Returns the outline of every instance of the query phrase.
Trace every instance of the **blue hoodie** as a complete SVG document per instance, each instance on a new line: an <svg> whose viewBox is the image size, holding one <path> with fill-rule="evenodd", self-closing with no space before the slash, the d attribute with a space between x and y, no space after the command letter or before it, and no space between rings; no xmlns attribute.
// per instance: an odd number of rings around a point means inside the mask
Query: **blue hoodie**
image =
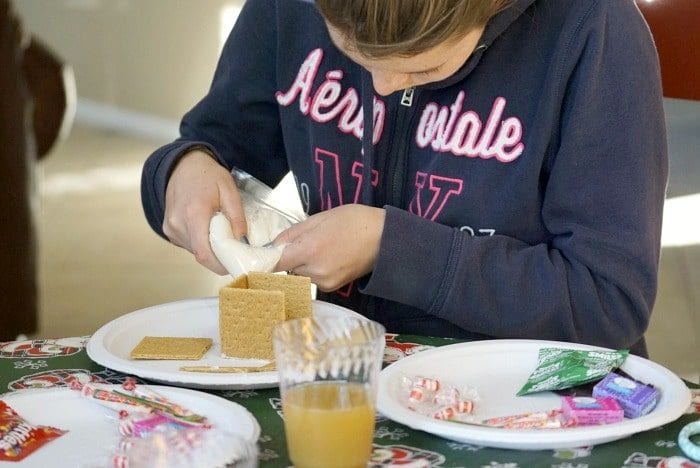
<svg viewBox="0 0 700 468"><path fill-rule="evenodd" d="M224 48L209 93L181 120L181 138L155 151L145 163L142 182L143 207L151 227L162 236L165 187L177 159L194 146L204 145L226 168L239 168L274 187L290 169L307 213L311 214L347 203L362 203L387 209L377 262L371 274L320 298L352 308L384 324L390 332L474 339L519 338L562 340L646 352L643 338L656 295L662 216L668 166L658 60L648 28L632 0L519 0L489 22L476 50L456 74L445 80L383 97L374 94L370 74L334 48L322 19L312 2L299 0L248 0ZM371 122L371 131L364 132L364 122Z"/></svg>

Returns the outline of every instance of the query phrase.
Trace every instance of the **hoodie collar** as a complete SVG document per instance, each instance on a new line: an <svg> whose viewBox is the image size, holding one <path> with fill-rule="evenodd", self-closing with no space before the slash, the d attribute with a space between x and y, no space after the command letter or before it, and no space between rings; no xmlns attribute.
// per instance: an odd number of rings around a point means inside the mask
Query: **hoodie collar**
<svg viewBox="0 0 700 468"><path fill-rule="evenodd" d="M477 46L472 54L457 72L444 80L423 85L421 87L428 89L438 89L450 86L464 79L477 65L486 49L516 21L537 0L515 0L511 5L492 18L487 24Z"/></svg>

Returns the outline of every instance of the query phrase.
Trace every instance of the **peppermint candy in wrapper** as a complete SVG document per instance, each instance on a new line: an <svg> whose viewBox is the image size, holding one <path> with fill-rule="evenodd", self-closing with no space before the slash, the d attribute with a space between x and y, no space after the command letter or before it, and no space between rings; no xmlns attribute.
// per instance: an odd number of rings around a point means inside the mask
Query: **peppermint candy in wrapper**
<svg viewBox="0 0 700 468"><path fill-rule="evenodd" d="M256 468L258 452L257 444L249 442L234 434L219 430L190 427L178 430L170 427L165 430L153 433L147 437L139 438L130 437L122 439L116 452L110 455L109 460L100 460L99 466L110 466L114 468L152 468L156 467L179 468L189 468L195 466L227 466L235 468Z"/></svg>
<svg viewBox="0 0 700 468"><path fill-rule="evenodd" d="M257 444L213 427L205 417L194 412L146 386L137 384L134 379L127 378L121 388L110 385L88 384L72 387L85 397L104 407L114 410L112 418L118 425L118 432L123 436L116 447L112 447L109 454L91 462L91 466L110 466L114 468L166 467L171 468L198 466L233 466L237 468L255 468L257 460Z"/></svg>
<svg viewBox="0 0 700 468"><path fill-rule="evenodd" d="M451 384L438 379L422 376L403 376L402 385L406 394L407 408L432 418L442 420L459 420L470 419L474 410L475 402L478 398L478 394L475 389L469 387L465 388L459 388Z"/></svg>
<svg viewBox="0 0 700 468"><path fill-rule="evenodd" d="M66 431L52 427L44 426L35 426L29 423L4 402L0 399L0 461L20 461L49 442L57 438L66 433Z"/></svg>

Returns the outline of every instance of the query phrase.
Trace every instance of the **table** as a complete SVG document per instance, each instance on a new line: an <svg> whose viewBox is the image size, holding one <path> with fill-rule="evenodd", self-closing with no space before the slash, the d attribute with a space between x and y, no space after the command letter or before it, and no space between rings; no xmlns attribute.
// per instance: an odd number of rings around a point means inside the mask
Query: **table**
<svg viewBox="0 0 700 468"><path fill-rule="evenodd" d="M609 467L688 467L699 466L687 460L677 446L677 435L683 426L700 418L700 386L687 383L693 394L693 402L687 412L677 420L657 429L634 435L626 439L597 446L543 451L520 451L496 449L449 441L429 434L414 430L378 415L376 426L372 461L367 467L375 468L391 466L414 467L478 467L501 468L538 467L567 468ZM30 388L66 386L77 379L105 383L122 383L126 375L105 368L90 360L85 350L89 336L71 338L6 342L0 343L0 393ZM260 467L288 467L290 463L287 455L278 389L258 390L233 390L209 392L242 405L255 415L262 429L259 445ZM432 347L455 343L455 340L388 334L385 362L391 362L413 353Z"/></svg>

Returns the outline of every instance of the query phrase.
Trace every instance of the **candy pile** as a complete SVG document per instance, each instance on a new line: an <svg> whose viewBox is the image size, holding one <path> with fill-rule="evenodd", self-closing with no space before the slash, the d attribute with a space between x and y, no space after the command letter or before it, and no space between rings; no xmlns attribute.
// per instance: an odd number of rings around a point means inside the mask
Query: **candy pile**
<svg viewBox="0 0 700 468"><path fill-rule="evenodd" d="M525 384L516 395L520 396L542 391L560 391L568 388L572 394L563 396L560 408L548 413L548 419L535 413L513 417L515 421L524 421L524 426L533 421L549 420L541 426L536 421L534 427L557 427L557 418L561 427L607 424L618 422L626 418L636 418L647 414L653 410L661 396L657 389L622 374L621 370L614 372L626 359L629 351L586 351L556 348L542 348L539 352L538 363ZM508 425L512 420L508 419L506 424L499 427L523 427ZM591 390L589 385L596 382Z"/></svg>
<svg viewBox="0 0 700 468"><path fill-rule="evenodd" d="M115 468L190 468L194 466L248 468L256 467L257 455L257 450L241 438L234 435L214 430L205 431L193 428L184 428L180 430L153 431L148 437L141 437L123 438L117 453L113 454L110 460L99 466L111 466ZM232 458L231 453L237 454Z"/></svg>
<svg viewBox="0 0 700 468"><path fill-rule="evenodd" d="M109 385L75 383L72 388L80 392L83 396L100 405L113 411L110 416L118 421L118 432L122 436L106 463L115 468L132 468L153 466L154 460L159 460L158 466L176 467L189 466L195 459L207 466L218 466L231 461L231 441L236 437L214 429L204 416L195 413L145 386L136 384L135 380L128 378L121 387ZM249 456L249 453L241 453L234 456Z"/></svg>
<svg viewBox="0 0 700 468"><path fill-rule="evenodd" d="M0 461L20 461L44 445L66 433L66 431L52 427L46 426L36 426L31 424L22 417L12 408L0 399Z"/></svg>
<svg viewBox="0 0 700 468"><path fill-rule="evenodd" d="M116 411L120 420L119 432L123 435L142 437L154 430L162 427L181 428L191 427L206 428L210 427L205 417L194 413L157 393L145 386L138 386L133 378L128 378L119 390L112 387L104 387L97 384L87 384L75 383L72 388L80 391L82 395L101 405Z"/></svg>
<svg viewBox="0 0 700 468"><path fill-rule="evenodd" d="M574 397L562 397L562 407L548 411L524 413L520 414L489 418L481 421L483 425L508 429L556 429L588 425L608 424L621 421L623 417L623 411L619 404L612 398Z"/></svg>
<svg viewBox="0 0 700 468"><path fill-rule="evenodd" d="M648 414L655 408L660 398L660 391L651 385L640 382L626 374L619 368L629 354L627 350L618 351L598 350L588 351L558 348L541 348L539 352L537 365L516 395L523 396L538 392L553 391L562 395L560 406L548 410L500 416L483 419L486 405L482 402L481 419L475 411L475 403L478 399L478 392L472 388L458 388L434 378L422 376L403 376L402 381L406 407L430 418L466 424L511 429L555 429L616 423L626 418L637 418Z"/></svg>
<svg viewBox="0 0 700 468"><path fill-rule="evenodd" d="M474 388L459 388L453 385L443 382L438 379L421 376L403 376L402 385L406 395L408 408L421 414L440 420L458 420L467 421L472 419L475 403L478 399L478 394Z"/></svg>

